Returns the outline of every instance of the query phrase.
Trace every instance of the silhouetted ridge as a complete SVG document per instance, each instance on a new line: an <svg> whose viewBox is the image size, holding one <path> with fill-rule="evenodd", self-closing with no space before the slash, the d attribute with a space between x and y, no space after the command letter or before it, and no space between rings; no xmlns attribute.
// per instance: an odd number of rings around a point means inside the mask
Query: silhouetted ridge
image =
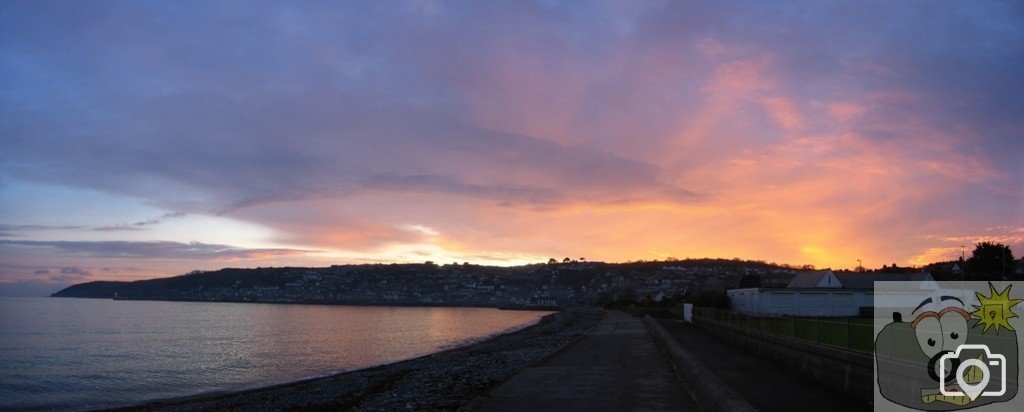
<svg viewBox="0 0 1024 412"><path fill-rule="evenodd" d="M588 262L581 260L510 267L499 267L464 264L375 264L334 266L322 268L267 268L245 269L231 268L164 278L126 282L98 281L74 285L51 295L57 297L246 302L323 303L391 305L487 306L492 307L545 307L599 304L646 299L665 304L680 300L684 294L735 287L743 276L757 276L767 284L785 284L799 269L736 259L698 259L619 263Z"/></svg>

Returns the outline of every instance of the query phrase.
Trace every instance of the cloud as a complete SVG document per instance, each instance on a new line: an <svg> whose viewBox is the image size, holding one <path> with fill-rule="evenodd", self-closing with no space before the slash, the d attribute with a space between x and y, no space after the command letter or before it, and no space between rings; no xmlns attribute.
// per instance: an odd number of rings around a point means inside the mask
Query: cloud
<svg viewBox="0 0 1024 412"><path fill-rule="evenodd" d="M454 178L426 175L388 176L379 175L366 178L360 183L365 189L404 192L447 193L471 197L480 197L502 202L508 202L538 204L555 203L562 200L562 195L558 190L545 188L520 185L482 185L463 182Z"/></svg>
<svg viewBox="0 0 1024 412"><path fill-rule="evenodd" d="M10 237L17 236L18 233L48 231L62 231L89 230L101 232L134 231L144 230L144 227L158 224L167 219L183 217L186 213L174 213L168 212L158 218L154 218L129 224L122 224L103 226L90 227L82 225L65 225L61 226L49 225L22 225L0 224L0 237Z"/></svg>
<svg viewBox="0 0 1024 412"><path fill-rule="evenodd" d="M399 226L400 229L421 234L427 236L438 236L441 234L434 229L423 225L413 224L408 224Z"/></svg>
<svg viewBox="0 0 1024 412"><path fill-rule="evenodd" d="M269 248L243 248L230 246L195 242L187 243L164 241L139 242L125 241L36 241L0 239L0 248L43 248L55 250L66 255L93 258L134 258L157 259L186 259L227 261L243 259L260 259L272 257L301 255L316 252L309 250Z"/></svg>
<svg viewBox="0 0 1024 412"><path fill-rule="evenodd" d="M167 212L157 218L153 218L129 224L120 224L108 226L103 226L92 228L93 231L107 232L130 231L138 231L145 230L145 226L150 226L158 224L167 219L179 218L187 216L187 213L177 212Z"/></svg>
<svg viewBox="0 0 1024 412"><path fill-rule="evenodd" d="M145 226L159 224L163 220L184 217L188 215L186 213L178 212L169 212L164 214L157 218L153 218L142 221L136 222L131 225L135 226Z"/></svg>
<svg viewBox="0 0 1024 412"><path fill-rule="evenodd" d="M132 117L130 124L115 122L96 125L77 149L62 148L63 125L26 113L7 128L12 137L12 153L37 158L45 150L44 160L29 168L25 161L9 171L17 176L87 186L152 199L167 207L180 203L182 191L209 199L201 204L182 205L198 211L221 211L254 203L349 194L355 189L398 190L449 191L464 195L492 198L499 202L551 203L563 196L605 197L625 184L637 190L674 190L679 188L656 182L659 168L583 145L571 146L550 142L547 136L506 133L481 127L458 115L388 98L379 91L351 90L352 83L374 75L364 72L359 76L343 79L334 87L258 90L250 83L231 82L202 93L187 91L165 94L143 87L130 95L120 95L96 110ZM153 59L141 57L135 64L170 69L196 75L193 86L210 81L190 67L163 60L171 55ZM135 52L136 43L112 40L96 52L109 56ZM222 54L175 49L185 59L219 60ZM82 75L102 77L111 76L91 66L91 56L72 55L67 58L85 60ZM390 67L402 67L387 57L381 76L402 76ZM132 154L114 160L105 148L120 146ZM272 58L283 74L301 68L276 58ZM433 80L419 76L420 83L405 91L414 95ZM38 126L40 139L22 139L28 129ZM169 191L153 181L171 181L175 191ZM309 85L322 80L299 76L294 78ZM43 53L64 54L68 49L40 49ZM274 22L265 22L273 32L282 29ZM124 145L130 135L146 137ZM54 110L62 110L62 102L53 100ZM60 118L69 120L73 113L63 113ZM291 47L277 51L291 55ZM93 90L105 94L118 90ZM124 10L106 10L117 15ZM49 18L74 18L62 15Z"/></svg>
<svg viewBox="0 0 1024 412"><path fill-rule="evenodd" d="M92 272L78 267L61 267L59 273L48 277L51 282L70 283L77 283L92 276Z"/></svg>
<svg viewBox="0 0 1024 412"><path fill-rule="evenodd" d="M84 226L68 225L61 226L45 225L28 225L6 224L0 224L0 237L13 237L25 232L53 231L72 230L82 229Z"/></svg>
<svg viewBox="0 0 1024 412"><path fill-rule="evenodd" d="M81 229L126 237L167 227L184 213L242 219L274 229L281 244L365 253L425 243L467 256L505 251L514 256L598 254L605 260L642 258L653 251L692 249L692 253L835 265L861 258L893 262L948 246L923 234L966 236L976 229L1024 219L1020 135L1024 132L1022 8L1009 2L982 5L878 3L799 5L723 3L605 3L413 4L334 5L253 3L246 15L222 4L124 4L56 5L34 2L10 5L0 17L0 107L5 149L0 152L0 175L29 182L88 188L126 196L175 213L106 227L83 222ZM126 243L35 245L64 253L133 256L163 255L216 259L247 253L242 248ZM0 226L0 236L37 240L29 227ZM410 222L432 229L437 236L402 227Z"/></svg>
<svg viewBox="0 0 1024 412"><path fill-rule="evenodd" d="M146 229L133 225L113 225L111 226L102 226L96 227L92 229L93 231L104 232L110 232L133 231L142 231Z"/></svg>

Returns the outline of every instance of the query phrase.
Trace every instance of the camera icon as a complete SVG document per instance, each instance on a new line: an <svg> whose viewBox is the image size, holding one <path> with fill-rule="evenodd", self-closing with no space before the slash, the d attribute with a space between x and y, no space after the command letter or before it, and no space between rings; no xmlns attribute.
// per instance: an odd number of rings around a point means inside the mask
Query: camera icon
<svg viewBox="0 0 1024 412"><path fill-rule="evenodd" d="M981 344L965 344L957 347L956 351L947 353L940 358L939 363L940 391L943 396L968 396L973 400L981 396L1001 396L1006 393L1006 356L999 354L993 354L987 345ZM958 361L963 350L980 350L984 352L984 356L980 359L969 359ZM971 367L977 367L982 376L977 382L969 382L964 379L965 371ZM999 368L999 385L997 390L985 390L991 381L992 372L990 366ZM955 373L957 387L953 387L947 380L946 364L948 360L951 365L957 365Z"/></svg>

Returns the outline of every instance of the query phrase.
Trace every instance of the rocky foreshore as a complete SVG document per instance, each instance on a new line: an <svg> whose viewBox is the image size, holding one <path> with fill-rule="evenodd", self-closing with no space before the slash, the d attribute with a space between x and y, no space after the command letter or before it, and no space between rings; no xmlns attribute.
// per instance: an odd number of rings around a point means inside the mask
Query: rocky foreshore
<svg viewBox="0 0 1024 412"><path fill-rule="evenodd" d="M454 410L487 392L522 368L559 350L597 323L604 314L600 309L579 308L555 313L544 317L535 325L474 344L401 362L314 379L228 394L212 394L152 402L130 407L124 410L217 410L234 409L257 410L305 409L358 410Z"/></svg>

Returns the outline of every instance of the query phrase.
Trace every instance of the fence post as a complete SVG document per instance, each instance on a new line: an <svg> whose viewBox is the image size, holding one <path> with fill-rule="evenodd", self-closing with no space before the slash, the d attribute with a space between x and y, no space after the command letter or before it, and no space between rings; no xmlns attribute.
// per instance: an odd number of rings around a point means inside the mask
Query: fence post
<svg viewBox="0 0 1024 412"><path fill-rule="evenodd" d="M844 318L845 325L844 329L845 333L845 337L846 348L849 350L851 347L851 341L850 318L846 317L848 318Z"/></svg>

